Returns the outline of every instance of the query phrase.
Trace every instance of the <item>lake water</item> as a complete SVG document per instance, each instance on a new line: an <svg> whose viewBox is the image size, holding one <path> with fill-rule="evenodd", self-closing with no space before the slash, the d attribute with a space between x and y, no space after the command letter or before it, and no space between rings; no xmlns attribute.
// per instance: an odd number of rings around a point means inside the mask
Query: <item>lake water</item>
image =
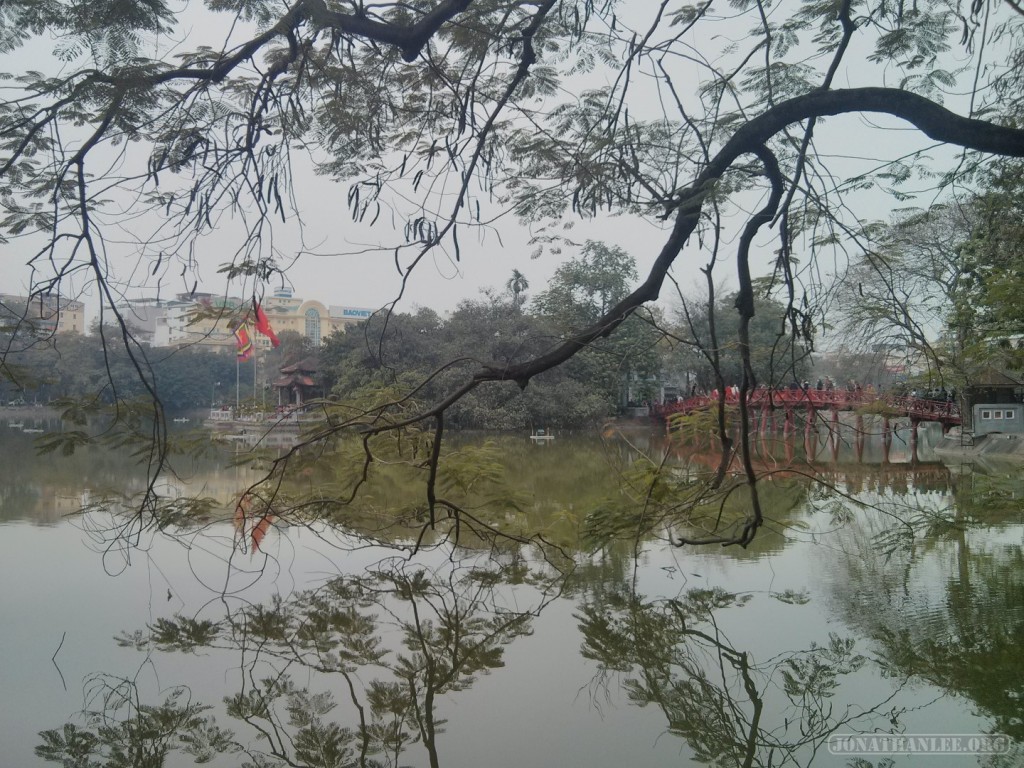
<svg viewBox="0 0 1024 768"><path fill-rule="evenodd" d="M459 546L429 535L411 552L424 518L398 483L378 485L358 518L242 519L232 511L257 471L231 464L232 454L177 461L156 487L176 515L162 514L163 526L138 525L131 508L105 501L107 490L141 491L144 476L124 453L88 450L67 458L34 455L30 436L0 422L0 638L0 768L52 765L187 766L206 759L214 766L553 766L913 766L921 756L844 753L843 746L865 752L885 744L835 740L852 735L962 735L965 749L992 744L996 753L929 756L929 767L1024 765L1024 475L1012 467L946 467L929 458L925 436L916 462L899 432L884 464L878 439L854 456L852 445L833 452L802 444L761 457L778 465L764 491L769 522L749 548L673 547L671 528L595 550L582 531L593 510L627 508L639 457L658 457L683 479L714 464L704 453L644 432L557 439L539 447L523 437L499 437L480 455L484 440L465 439L438 495L472 491L476 506L467 509ZM341 476L316 465L298 471L300 490L328 493ZM487 537L484 524L516 535L542 532L542 542ZM200 510L183 504L192 494L208 499Z"/></svg>

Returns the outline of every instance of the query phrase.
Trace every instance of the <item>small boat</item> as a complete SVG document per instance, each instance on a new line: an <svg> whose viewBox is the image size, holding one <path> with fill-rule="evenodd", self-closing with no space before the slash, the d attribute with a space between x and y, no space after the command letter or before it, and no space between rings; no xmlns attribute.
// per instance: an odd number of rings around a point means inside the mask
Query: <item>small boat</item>
<svg viewBox="0 0 1024 768"><path fill-rule="evenodd" d="M36 428L24 428L22 431L27 434L40 434L44 432L44 429Z"/></svg>
<svg viewBox="0 0 1024 768"><path fill-rule="evenodd" d="M531 441L535 443L546 443L554 440L555 436L552 434L548 434L544 429L540 429L530 435Z"/></svg>
<svg viewBox="0 0 1024 768"><path fill-rule="evenodd" d="M173 419L174 424L175 423L189 423L190 419L186 417L179 417Z"/></svg>
<svg viewBox="0 0 1024 768"><path fill-rule="evenodd" d="M11 422L7 425L13 429L18 429L20 430L24 428L24 422Z"/></svg>

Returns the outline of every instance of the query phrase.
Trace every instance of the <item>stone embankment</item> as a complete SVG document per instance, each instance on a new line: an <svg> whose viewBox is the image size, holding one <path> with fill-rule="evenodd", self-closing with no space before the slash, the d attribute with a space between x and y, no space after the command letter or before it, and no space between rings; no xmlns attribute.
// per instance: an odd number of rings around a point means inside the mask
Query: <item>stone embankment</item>
<svg viewBox="0 0 1024 768"><path fill-rule="evenodd" d="M975 458L985 458L1024 463L1024 434L990 434L977 438L967 435L950 434L943 438L934 449L936 454L944 458L959 458L969 461Z"/></svg>

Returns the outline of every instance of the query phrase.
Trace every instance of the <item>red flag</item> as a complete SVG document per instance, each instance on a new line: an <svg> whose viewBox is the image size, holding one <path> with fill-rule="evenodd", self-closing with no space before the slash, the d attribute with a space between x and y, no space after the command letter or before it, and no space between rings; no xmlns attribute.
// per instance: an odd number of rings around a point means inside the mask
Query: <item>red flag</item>
<svg viewBox="0 0 1024 768"><path fill-rule="evenodd" d="M253 299L253 306L256 319L254 325L255 329L263 335L269 338L274 349L279 346L280 342L270 325L269 320L259 304Z"/></svg>
<svg viewBox="0 0 1024 768"><path fill-rule="evenodd" d="M248 361L252 354L252 344L248 332L243 324L234 329L234 334L236 338L237 346L237 357L240 362Z"/></svg>

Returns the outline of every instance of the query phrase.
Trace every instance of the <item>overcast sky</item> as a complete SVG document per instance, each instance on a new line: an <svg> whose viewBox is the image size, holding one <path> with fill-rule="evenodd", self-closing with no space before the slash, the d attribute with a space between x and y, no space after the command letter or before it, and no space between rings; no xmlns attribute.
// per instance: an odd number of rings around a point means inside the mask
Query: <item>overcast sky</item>
<svg viewBox="0 0 1024 768"><path fill-rule="evenodd" d="M266 238L287 268L287 282L296 295L329 304L375 308L394 300L401 290L401 277L396 269L393 248L404 241L400 220L392 229L386 209L375 228L353 222L347 204L348 185L317 176L300 162L296 167L295 192L303 223L278 221ZM543 289L559 263L576 254L570 247L532 260L531 231L510 216L479 232L460 228L461 261L439 249L420 263L408 285L400 309L428 306L441 311L453 308L460 300L479 298L484 288L501 289L515 269L529 279L531 295ZM213 234L202 236L194 246L199 269L180 275L180 269L165 268L152 275L147 262L138 263L133 239L154 222L133 221L107 229L107 253L127 295L170 297L196 286L199 291L223 292L227 287L218 269L236 256L243 238L237 220L225 213ZM877 132L877 139L870 138L869 126L882 121L853 115L825 121L815 135L821 149L850 155L850 160L836 160L837 165L860 169L926 143L917 132L897 129ZM580 243L591 238L622 247L635 258L642 277L655 258L667 235L661 223L600 214L592 221L577 217L566 235ZM4 291L14 292L25 289L31 276L24 265L32 243L16 241L2 248L4 266ZM189 48L197 44L198 29L212 40L226 28L227 16L221 13L212 25L195 2L187 9ZM673 275L685 290L697 285L705 258L692 243L681 257ZM56 66L39 45L0 60L0 64L9 71ZM859 197L857 214L863 218L885 218L893 208L891 199L879 193ZM772 246L754 253L754 274L766 274L774 260ZM166 38L155 43L158 51L165 54L179 47ZM733 38L741 39L747 23L732 27ZM228 291L243 296L252 291L251 284ZM847 75L845 85L863 85ZM638 7L649 10L657 4L641 3ZM269 292L280 284L276 280L266 287ZM662 296L666 305L673 304L672 296ZM727 249L722 257L731 261L734 257ZM722 20L722 29L730 29L728 20ZM91 307L96 300L93 295L86 299ZM721 270L722 279L734 270Z"/></svg>

